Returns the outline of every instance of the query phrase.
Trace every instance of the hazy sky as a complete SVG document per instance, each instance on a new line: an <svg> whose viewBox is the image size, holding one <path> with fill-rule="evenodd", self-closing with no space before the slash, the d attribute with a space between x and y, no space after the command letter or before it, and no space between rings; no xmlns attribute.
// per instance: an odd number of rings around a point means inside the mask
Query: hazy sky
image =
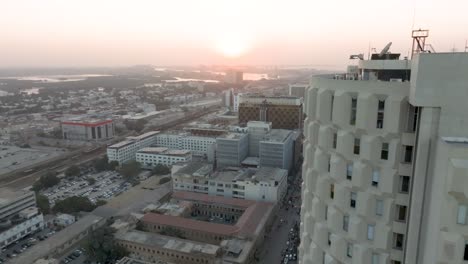
<svg viewBox="0 0 468 264"><path fill-rule="evenodd" d="M431 29L429 41L437 51L451 51L454 47L459 51L463 51L468 34L468 0L272 0L43 0L0 0L0 67L21 66L114 66L149 63L159 65L238 64L272 65L295 64L329 65L336 68L341 68L346 65L348 56L353 53L367 53L369 43L379 51L389 41L394 42L391 51L407 54L411 46L411 28Z"/></svg>

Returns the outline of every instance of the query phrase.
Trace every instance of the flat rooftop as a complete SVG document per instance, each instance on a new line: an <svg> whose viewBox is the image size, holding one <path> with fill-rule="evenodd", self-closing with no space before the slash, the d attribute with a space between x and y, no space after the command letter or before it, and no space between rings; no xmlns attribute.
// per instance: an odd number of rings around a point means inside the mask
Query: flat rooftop
<svg viewBox="0 0 468 264"><path fill-rule="evenodd" d="M18 190L16 191L12 189L8 188L0 188L0 207L5 205L15 200L20 197L29 193L29 194L33 194L33 192L24 190Z"/></svg>
<svg viewBox="0 0 468 264"><path fill-rule="evenodd" d="M103 119L84 117L74 117L76 118L71 118L61 121L62 125L74 125L93 126L97 126L112 123L112 120L110 119Z"/></svg>
<svg viewBox="0 0 468 264"><path fill-rule="evenodd" d="M279 143L284 142L291 136L293 132L292 130L280 129L273 129L269 131L261 141L273 142L277 142Z"/></svg>
<svg viewBox="0 0 468 264"><path fill-rule="evenodd" d="M196 162L190 162L176 172L175 175L187 174L192 176L199 177L209 177L211 174L213 170L213 165L208 163Z"/></svg>
<svg viewBox="0 0 468 264"><path fill-rule="evenodd" d="M156 135L160 133L159 131L152 131L136 136L132 136L126 138L129 140L142 140L152 136Z"/></svg>
<svg viewBox="0 0 468 264"><path fill-rule="evenodd" d="M248 134L239 133L235 133L231 132L226 134L225 134L218 137L218 139L239 139L247 135Z"/></svg>
<svg viewBox="0 0 468 264"><path fill-rule="evenodd" d="M137 153L152 154L162 154L170 156L185 156L191 153L191 151L189 150L181 150L171 149L164 147L146 147L148 148L144 148L137 151Z"/></svg>
<svg viewBox="0 0 468 264"><path fill-rule="evenodd" d="M113 149L119 149L126 146L133 144L134 144L134 141L126 140L119 142L108 147L108 148Z"/></svg>
<svg viewBox="0 0 468 264"><path fill-rule="evenodd" d="M154 233L153 233L134 230L123 233L124 232L119 232L115 235L116 239L124 241L166 249L194 255L202 254L207 255L211 255L216 256L220 250L220 247L215 245L177 238Z"/></svg>

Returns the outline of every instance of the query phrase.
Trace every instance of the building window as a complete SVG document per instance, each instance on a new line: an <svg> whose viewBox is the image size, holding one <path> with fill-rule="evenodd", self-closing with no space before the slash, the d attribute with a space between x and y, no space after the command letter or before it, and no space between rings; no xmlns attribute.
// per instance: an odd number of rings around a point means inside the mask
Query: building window
<svg viewBox="0 0 468 264"><path fill-rule="evenodd" d="M330 121L334 120L333 119L333 115L334 101L334 95L332 95L331 97L331 101L330 116Z"/></svg>
<svg viewBox="0 0 468 264"><path fill-rule="evenodd" d="M402 234L397 233L393 233L393 246L395 249L402 250L403 248L404 235Z"/></svg>
<svg viewBox="0 0 468 264"><path fill-rule="evenodd" d="M383 214L384 209L384 205L383 200L379 199L377 199L376 202L376 215L378 216L382 216Z"/></svg>
<svg viewBox="0 0 468 264"><path fill-rule="evenodd" d="M389 150L389 143L382 143L381 154L381 159L384 160L388 160Z"/></svg>
<svg viewBox="0 0 468 264"><path fill-rule="evenodd" d="M468 260L468 240L465 240L465 242L464 255L463 260L466 260L464 261Z"/></svg>
<svg viewBox="0 0 468 264"><path fill-rule="evenodd" d="M374 240L374 236L375 226L376 225L370 224L367 227L367 239L370 240Z"/></svg>
<svg viewBox="0 0 468 264"><path fill-rule="evenodd" d="M350 207L355 208L356 208L356 204L357 194L356 192L351 192L350 197Z"/></svg>
<svg viewBox="0 0 468 264"><path fill-rule="evenodd" d="M324 217L325 220L327 220L328 216L328 206L325 206Z"/></svg>
<svg viewBox="0 0 468 264"><path fill-rule="evenodd" d="M328 232L328 244L330 247L331 243L331 232Z"/></svg>
<svg viewBox="0 0 468 264"><path fill-rule="evenodd" d="M396 205L396 220L399 221L405 222L406 220L407 206L401 205Z"/></svg>
<svg viewBox="0 0 468 264"><path fill-rule="evenodd" d="M333 139L332 148L335 149L337 148L337 133L335 133L337 132L333 133Z"/></svg>
<svg viewBox="0 0 468 264"><path fill-rule="evenodd" d="M347 246L347 253L346 253L349 258L352 258L353 245L350 243L348 243Z"/></svg>
<svg viewBox="0 0 468 264"><path fill-rule="evenodd" d="M377 187L379 183L380 175L380 171L378 169L374 169L372 175L372 186Z"/></svg>
<svg viewBox="0 0 468 264"><path fill-rule="evenodd" d="M356 123L357 104L357 98L353 98L352 97L351 102L350 125L355 125Z"/></svg>
<svg viewBox="0 0 468 264"><path fill-rule="evenodd" d="M457 224L466 224L467 212L467 205L460 205L458 206L457 217Z"/></svg>
<svg viewBox="0 0 468 264"><path fill-rule="evenodd" d="M377 253L372 253L372 257L371 262L373 264L379 264L380 260L379 258L379 254Z"/></svg>
<svg viewBox="0 0 468 264"><path fill-rule="evenodd" d="M403 162L406 163L410 163L412 162L413 146L405 146L404 151L404 157Z"/></svg>
<svg viewBox="0 0 468 264"><path fill-rule="evenodd" d="M346 175L346 179L348 180L352 180L353 168L353 164L348 164L347 166Z"/></svg>
<svg viewBox="0 0 468 264"><path fill-rule="evenodd" d="M408 176L400 176L400 182L399 186L400 190L399 189L400 193L408 193L409 191L410 181L410 177Z"/></svg>
<svg viewBox="0 0 468 264"><path fill-rule="evenodd" d="M385 101L383 100L379 100L378 105L377 122L376 127L380 129L382 129L383 128L384 116Z"/></svg>
<svg viewBox="0 0 468 264"><path fill-rule="evenodd" d="M331 184L330 187L330 198L333 199L334 199L334 184Z"/></svg>
<svg viewBox="0 0 468 264"><path fill-rule="evenodd" d="M354 146L353 153L357 155L361 154L360 153L360 138L355 138L354 141Z"/></svg>
<svg viewBox="0 0 468 264"><path fill-rule="evenodd" d="M344 231L348 231L349 225L349 217L348 215L344 215L343 218L343 229Z"/></svg>

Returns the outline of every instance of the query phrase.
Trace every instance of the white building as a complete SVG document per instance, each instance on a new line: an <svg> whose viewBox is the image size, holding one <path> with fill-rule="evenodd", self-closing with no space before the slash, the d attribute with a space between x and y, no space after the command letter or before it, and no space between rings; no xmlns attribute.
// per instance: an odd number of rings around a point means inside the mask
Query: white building
<svg viewBox="0 0 468 264"><path fill-rule="evenodd" d="M191 151L187 150L179 150L169 149L165 147L149 147L138 150L136 154L136 161L140 163L143 167L148 168L152 168L159 164L170 166L176 163L184 162L188 162L192 160L192 156Z"/></svg>
<svg viewBox="0 0 468 264"><path fill-rule="evenodd" d="M289 87L289 96L292 96L300 98L304 98L306 90L309 88L309 84L301 84L297 83L295 84L290 84Z"/></svg>
<svg viewBox="0 0 468 264"><path fill-rule="evenodd" d="M186 150L190 150L194 156L206 156L213 155L209 153L213 151L213 147L216 142L216 137L200 136L194 136L187 133L181 133L179 134L160 134L156 136L156 146L161 147L166 147L172 149Z"/></svg>
<svg viewBox="0 0 468 264"><path fill-rule="evenodd" d="M60 214L54 219L53 223L58 226L65 227L72 224L76 221L75 216L68 214Z"/></svg>
<svg viewBox="0 0 468 264"><path fill-rule="evenodd" d="M0 248L3 248L26 236L44 228L44 221L43 216L36 207L36 202L34 192L26 191L13 191L9 189L3 188L0 191Z"/></svg>
<svg viewBox="0 0 468 264"><path fill-rule="evenodd" d="M248 135L239 133L231 133L218 137L216 140L216 162L219 167L234 166L240 166L241 162L248 156Z"/></svg>
<svg viewBox="0 0 468 264"><path fill-rule="evenodd" d="M63 139L75 140L90 141L96 141L107 140L113 138L114 134L114 125L112 120L105 120L88 118L76 117L78 118L69 119L65 121L61 122L61 124Z"/></svg>
<svg viewBox="0 0 468 264"><path fill-rule="evenodd" d="M213 172L213 168L211 164L199 163L189 163L174 169L172 173L173 185L174 190L195 192L219 196L259 201L274 202L280 201L285 194L287 189L287 177L288 173L286 170L275 168L245 169L230 167L219 171Z"/></svg>
<svg viewBox="0 0 468 264"><path fill-rule="evenodd" d="M110 146L107 149L107 155L109 161L116 161L120 164L133 160L135 160L137 151L143 148L152 146L156 144L156 137L159 133L159 131L152 131L138 136L132 137L128 137L123 141Z"/></svg>
<svg viewBox="0 0 468 264"><path fill-rule="evenodd" d="M468 106L468 53L418 53L410 60L398 60L398 54L373 55L371 60L360 60L358 69L346 75L313 76L306 97L306 112L302 195L301 220L301 244L299 248L299 262L304 264L327 263L399 264L404 263L413 264L468 263Z"/></svg>

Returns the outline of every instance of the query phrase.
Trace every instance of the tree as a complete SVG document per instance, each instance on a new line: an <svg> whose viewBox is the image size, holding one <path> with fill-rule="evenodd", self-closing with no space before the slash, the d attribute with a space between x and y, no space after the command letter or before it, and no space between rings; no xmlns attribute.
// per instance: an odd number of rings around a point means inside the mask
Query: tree
<svg viewBox="0 0 468 264"><path fill-rule="evenodd" d="M165 175L170 173L171 171L169 167L165 165L161 164L157 164L152 170L152 173L158 175Z"/></svg>
<svg viewBox="0 0 468 264"><path fill-rule="evenodd" d="M96 205L97 207L102 206L108 203L107 202L106 200L102 200L100 199L96 201Z"/></svg>
<svg viewBox="0 0 468 264"><path fill-rule="evenodd" d="M136 180L139 173L140 173L141 169L141 167L139 163L135 161L131 161L126 163L125 163L121 166L120 171L125 180L129 181Z"/></svg>
<svg viewBox="0 0 468 264"><path fill-rule="evenodd" d="M65 176L67 177L71 177L78 176L80 173L80 168L78 166L74 165L71 166L65 170Z"/></svg>
<svg viewBox="0 0 468 264"><path fill-rule="evenodd" d="M165 177L163 178L162 178L159 180L159 184L163 184L169 182L170 181L170 177Z"/></svg>
<svg viewBox="0 0 468 264"><path fill-rule="evenodd" d="M60 181L60 179L54 174L50 172L45 175L41 176L33 185L32 189L37 192L43 189L51 187L57 185Z"/></svg>
<svg viewBox="0 0 468 264"><path fill-rule="evenodd" d="M48 214L50 211L50 205L49 201L47 197L41 194L37 193L36 194L36 202L39 209L43 214Z"/></svg>
<svg viewBox="0 0 468 264"><path fill-rule="evenodd" d="M96 180L94 178L90 177L89 177L85 179L87 180L87 181L90 186L95 184L96 182Z"/></svg>
<svg viewBox="0 0 468 264"><path fill-rule="evenodd" d="M84 243L85 252L89 259L95 262L104 263L115 263L119 259L127 255L128 255L128 251L124 248L116 243L114 237L115 229L108 226L104 226L97 229L92 232Z"/></svg>
<svg viewBox="0 0 468 264"><path fill-rule="evenodd" d="M111 161L110 163L109 161L108 168L110 170L115 170L119 165L120 164L116 161Z"/></svg>
<svg viewBox="0 0 468 264"><path fill-rule="evenodd" d="M98 159L93 161L93 167L94 167L96 171L101 172L99 171L104 171L108 169L108 158L106 154L104 157Z"/></svg>
<svg viewBox="0 0 468 264"><path fill-rule="evenodd" d="M94 206L89 199L85 197L73 196L57 201L53 209L54 212L68 213L68 214L72 213L76 213L82 211L89 212L95 209L96 208L95 204Z"/></svg>

